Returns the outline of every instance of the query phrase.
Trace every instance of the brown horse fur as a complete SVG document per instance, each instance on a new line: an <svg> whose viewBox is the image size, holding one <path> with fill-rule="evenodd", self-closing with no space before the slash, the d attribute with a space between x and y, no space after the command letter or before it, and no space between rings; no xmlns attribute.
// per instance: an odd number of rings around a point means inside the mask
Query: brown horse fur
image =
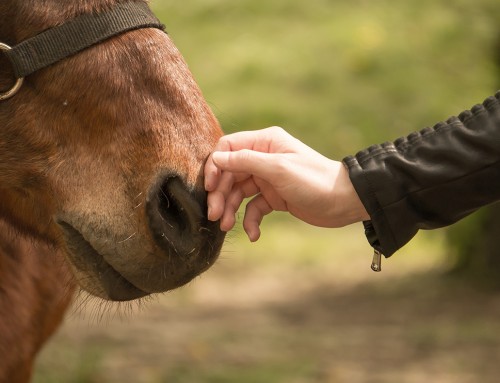
<svg viewBox="0 0 500 383"><path fill-rule="evenodd" d="M207 156L222 133L217 121L206 104L184 61L168 36L157 29L141 29L118 36L27 77L19 93L9 100L0 103L0 382L26 382L30 378L33 360L40 347L60 323L77 283L93 295L112 300L126 300L180 286L208 268L215 261L224 237L214 226L198 227L199 234L174 239L188 249L193 238L192 251L181 254L174 246L159 245L150 227L145 207L151 189L167 176L174 175L194 194L202 196L201 168ZM0 42L12 45L83 13L99 11L109 8L119 0L1 0L0 5ZM12 86L13 77L7 60L0 55L0 91ZM113 279L106 274L112 269Z"/></svg>

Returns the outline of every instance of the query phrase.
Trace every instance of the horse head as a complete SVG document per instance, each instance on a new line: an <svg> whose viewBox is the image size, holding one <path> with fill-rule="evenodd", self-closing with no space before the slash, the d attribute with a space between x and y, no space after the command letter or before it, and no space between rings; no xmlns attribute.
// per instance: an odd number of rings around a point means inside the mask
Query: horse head
<svg viewBox="0 0 500 383"><path fill-rule="evenodd" d="M21 234L49 244L63 252L79 285L92 294L110 300L128 300L175 288L188 282L212 265L218 256L224 236L217 226L206 219L206 199L202 179L203 163L222 133L217 120L207 105L184 60L167 34L156 28L143 28L121 34L26 77L17 95L0 102L0 218ZM97 13L112 8L119 0L2 0L0 7L0 41L11 46L85 13ZM10 62L0 53L0 91L11 87L14 80Z"/></svg>

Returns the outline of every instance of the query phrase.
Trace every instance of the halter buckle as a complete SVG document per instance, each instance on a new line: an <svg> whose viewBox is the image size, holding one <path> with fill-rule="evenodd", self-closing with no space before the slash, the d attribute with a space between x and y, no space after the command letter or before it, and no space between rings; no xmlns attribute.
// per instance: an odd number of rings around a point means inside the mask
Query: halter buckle
<svg viewBox="0 0 500 383"><path fill-rule="evenodd" d="M0 101L6 100L7 99L13 96L18 92L22 85L24 80L24 78L17 78L15 84L8 90L4 92L0 92ZM13 49L8 45L0 42L0 51L7 51Z"/></svg>

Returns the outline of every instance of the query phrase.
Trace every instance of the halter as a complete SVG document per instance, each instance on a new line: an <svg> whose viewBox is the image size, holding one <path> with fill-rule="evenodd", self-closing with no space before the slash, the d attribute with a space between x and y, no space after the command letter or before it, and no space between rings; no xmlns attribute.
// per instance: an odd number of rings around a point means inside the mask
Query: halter
<svg viewBox="0 0 500 383"><path fill-rule="evenodd" d="M21 87L25 77L35 72L102 42L116 35L129 31L142 28L157 28L163 30L165 28L154 15L146 3L129 1L115 5L112 9L105 12L81 15L65 23L47 30L12 47L0 42L0 48L11 63L16 80L14 86L6 92L0 92L0 101L5 100L15 95Z"/></svg>

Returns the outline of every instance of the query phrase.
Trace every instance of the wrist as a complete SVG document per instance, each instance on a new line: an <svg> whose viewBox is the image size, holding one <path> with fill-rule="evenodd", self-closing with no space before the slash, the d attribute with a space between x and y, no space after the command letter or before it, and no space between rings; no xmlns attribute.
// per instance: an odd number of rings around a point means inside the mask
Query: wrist
<svg viewBox="0 0 500 383"><path fill-rule="evenodd" d="M345 226L354 223L369 220L370 218L353 185L350 179L349 172L346 166L342 163L336 161L339 168L334 187L334 206L335 212L334 214L337 222L337 226Z"/></svg>

